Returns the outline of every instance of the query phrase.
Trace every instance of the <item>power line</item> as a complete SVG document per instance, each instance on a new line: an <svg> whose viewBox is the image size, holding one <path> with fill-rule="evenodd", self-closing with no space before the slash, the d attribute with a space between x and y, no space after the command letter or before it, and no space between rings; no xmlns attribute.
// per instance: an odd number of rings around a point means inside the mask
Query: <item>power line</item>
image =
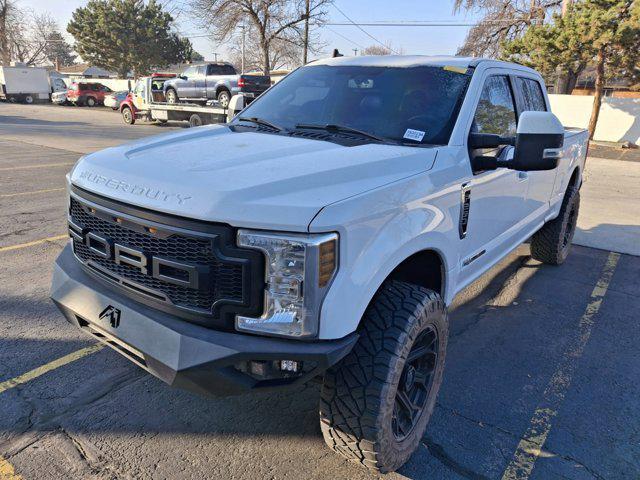
<svg viewBox="0 0 640 480"><path fill-rule="evenodd" d="M355 26L373 40L379 44L383 47L388 49L392 51L393 53L398 54L400 53L396 51L389 46L384 44L376 38L374 37L365 30L344 13L335 3L332 3L333 7L345 17L351 24Z"/></svg>
<svg viewBox="0 0 640 480"><path fill-rule="evenodd" d="M351 39L333 29L325 25L322 26L327 29L345 40L362 49L366 48L365 47Z"/></svg>
<svg viewBox="0 0 640 480"><path fill-rule="evenodd" d="M358 27L362 26L377 27L472 27L484 24L499 24L504 23L508 24L519 21L523 21L525 19L507 19L503 20L488 20L480 22L471 23L461 22L449 22L445 21L439 22L368 22L364 23L346 22L328 22L323 25L340 26L354 26Z"/></svg>

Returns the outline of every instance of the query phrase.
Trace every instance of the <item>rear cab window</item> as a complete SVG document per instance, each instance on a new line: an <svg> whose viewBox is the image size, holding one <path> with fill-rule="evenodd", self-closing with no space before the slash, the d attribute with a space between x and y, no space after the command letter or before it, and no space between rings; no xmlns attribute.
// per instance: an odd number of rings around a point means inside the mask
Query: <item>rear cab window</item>
<svg viewBox="0 0 640 480"><path fill-rule="evenodd" d="M544 95L540 84L536 79L521 77L517 77L516 83L521 95L521 111L548 111Z"/></svg>

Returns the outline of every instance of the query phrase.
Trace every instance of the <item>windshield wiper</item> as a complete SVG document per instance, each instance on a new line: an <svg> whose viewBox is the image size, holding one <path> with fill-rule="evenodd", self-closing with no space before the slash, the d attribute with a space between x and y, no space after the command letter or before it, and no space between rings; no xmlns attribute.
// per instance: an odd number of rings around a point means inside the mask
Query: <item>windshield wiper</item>
<svg viewBox="0 0 640 480"><path fill-rule="evenodd" d="M254 123L259 125L268 127L280 132L285 130L283 127L279 126L268 121L257 117L239 117L238 120L243 121Z"/></svg>
<svg viewBox="0 0 640 480"><path fill-rule="evenodd" d="M297 129L312 129L325 130L329 132L340 132L357 134L380 142L388 142L388 140L370 133L350 127L341 125L331 124L298 124L294 127Z"/></svg>

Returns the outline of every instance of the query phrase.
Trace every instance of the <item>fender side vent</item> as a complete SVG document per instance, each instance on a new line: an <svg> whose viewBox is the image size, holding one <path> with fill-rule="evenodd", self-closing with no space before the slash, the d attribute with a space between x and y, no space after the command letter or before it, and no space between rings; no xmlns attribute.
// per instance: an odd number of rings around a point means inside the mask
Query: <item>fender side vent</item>
<svg viewBox="0 0 640 480"><path fill-rule="evenodd" d="M471 187L469 183L467 183L462 185L461 196L461 204L459 224L459 234L461 240L466 237L468 225L470 209Z"/></svg>

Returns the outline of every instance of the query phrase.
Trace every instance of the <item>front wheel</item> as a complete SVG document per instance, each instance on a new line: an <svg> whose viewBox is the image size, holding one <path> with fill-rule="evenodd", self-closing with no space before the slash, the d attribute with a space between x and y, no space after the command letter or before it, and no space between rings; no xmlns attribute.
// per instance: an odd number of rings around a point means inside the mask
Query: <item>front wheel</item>
<svg viewBox="0 0 640 480"><path fill-rule="evenodd" d="M569 253L576 227L579 212L580 198L578 187L570 186L565 194L559 214L557 218L548 222L537 232L533 236L531 240L531 256L535 259L544 263L552 265L560 265L565 261Z"/></svg>
<svg viewBox="0 0 640 480"><path fill-rule="evenodd" d="M96 104L96 99L92 97L88 97L85 102L85 104L89 107L94 107Z"/></svg>
<svg viewBox="0 0 640 480"><path fill-rule="evenodd" d="M328 446L345 457L374 471L384 473L396 470L406 462L418 446L434 408L438 391L442 382L448 334L448 323L446 307L437 293L419 286L399 281L384 284L363 316L359 339L351 352L340 362L326 372L322 389L320 407L320 418L323 435Z"/></svg>
<svg viewBox="0 0 640 480"><path fill-rule="evenodd" d="M130 107L124 107L121 112L122 116L123 122L128 125L133 125L135 122L135 116L132 111Z"/></svg>
<svg viewBox="0 0 640 480"><path fill-rule="evenodd" d="M34 99L33 96L29 95L26 95L24 98L25 103L28 104L32 104L34 103Z"/></svg>

